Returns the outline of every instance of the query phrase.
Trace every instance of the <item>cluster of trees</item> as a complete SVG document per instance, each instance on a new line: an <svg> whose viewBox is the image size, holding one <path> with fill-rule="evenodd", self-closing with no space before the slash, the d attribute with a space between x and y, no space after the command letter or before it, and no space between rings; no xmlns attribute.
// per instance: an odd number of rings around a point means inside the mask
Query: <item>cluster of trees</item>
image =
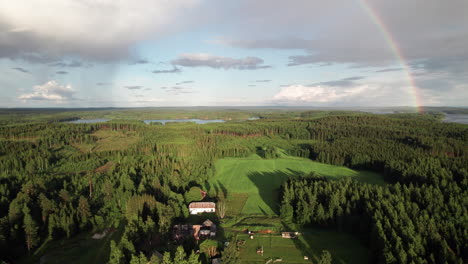
<svg viewBox="0 0 468 264"><path fill-rule="evenodd" d="M282 191L281 216L287 221L303 225L327 226L358 233L368 242L373 254L372 262L381 263L465 263L468 258L468 241L466 237L468 222L467 206L468 188L467 154L468 130L466 126L454 124L443 124L422 118L393 118L373 116L336 116L315 120L308 129L314 142L303 146L310 149L310 157L321 162L361 169L368 169L384 173L386 181L393 184L384 187L358 183L350 180L331 181L315 176L297 180L290 180L284 184Z"/></svg>
<svg viewBox="0 0 468 264"><path fill-rule="evenodd" d="M403 185L397 184L384 187L367 184L363 184L350 180L344 180L334 181L312 175L306 178L288 180L282 188L281 216L287 221L303 225L312 225L332 227L360 234L368 243L373 255L372 263L464 263L468 257L468 240L466 236L468 219L466 208L468 189L462 189L456 185L442 188L432 185Z"/></svg>

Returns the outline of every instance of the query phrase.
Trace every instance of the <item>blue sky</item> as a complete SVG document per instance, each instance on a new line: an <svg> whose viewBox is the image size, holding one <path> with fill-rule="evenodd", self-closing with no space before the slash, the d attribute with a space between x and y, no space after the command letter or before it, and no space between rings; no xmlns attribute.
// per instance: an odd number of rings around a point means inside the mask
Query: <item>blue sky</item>
<svg viewBox="0 0 468 264"><path fill-rule="evenodd" d="M253 106L258 105L327 106L415 106L414 89L419 89L422 105L467 106L468 98L468 1L415 0L411 1L358 0L336 1L293 0L289 1L265 0L252 1L176 0L171 1L51 0L9 1L0 0L0 107L92 107L175 106ZM402 51L416 83L414 88L408 81L406 72L386 41L381 30L363 9L364 4L376 11Z"/></svg>

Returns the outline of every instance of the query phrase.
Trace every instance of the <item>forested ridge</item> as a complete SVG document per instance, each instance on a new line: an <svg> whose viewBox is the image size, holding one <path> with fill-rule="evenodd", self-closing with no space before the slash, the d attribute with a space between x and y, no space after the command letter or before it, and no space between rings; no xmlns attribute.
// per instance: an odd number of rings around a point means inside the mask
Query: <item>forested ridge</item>
<svg viewBox="0 0 468 264"><path fill-rule="evenodd" d="M329 181L316 176L311 179L289 180L282 188L281 216L287 221L304 226L313 225L332 227L359 233L372 250L373 261L380 263L462 263L468 260L468 234L468 159L467 155L468 129L466 125L441 123L429 116L403 115L332 114L321 118L312 118L306 113L298 118L268 118L251 121L199 125L187 123L162 125L147 125L139 121L118 120L93 124L74 124L50 122L20 123L10 122L0 127L0 254L8 262L31 253L46 241L65 239L84 232L123 228L123 236L110 247L110 263L146 263L155 249L176 252L177 246L169 242L171 224L188 216L187 202L183 195L193 186L200 186L214 174L214 161L224 157L244 157L256 153L265 158L277 157L280 149L288 154L331 164L382 172L389 185L381 187L350 181ZM187 242L184 247L189 256L195 245ZM179 254L179 259L185 258L180 250L173 258L166 255L166 264ZM188 263L201 262L194 257Z"/></svg>

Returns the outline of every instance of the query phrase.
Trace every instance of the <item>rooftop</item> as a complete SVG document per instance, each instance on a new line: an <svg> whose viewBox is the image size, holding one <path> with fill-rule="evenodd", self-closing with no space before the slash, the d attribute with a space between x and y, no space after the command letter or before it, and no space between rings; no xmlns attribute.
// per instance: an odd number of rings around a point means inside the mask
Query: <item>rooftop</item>
<svg viewBox="0 0 468 264"><path fill-rule="evenodd" d="M193 202L189 204L189 208L215 208L216 206L214 202Z"/></svg>

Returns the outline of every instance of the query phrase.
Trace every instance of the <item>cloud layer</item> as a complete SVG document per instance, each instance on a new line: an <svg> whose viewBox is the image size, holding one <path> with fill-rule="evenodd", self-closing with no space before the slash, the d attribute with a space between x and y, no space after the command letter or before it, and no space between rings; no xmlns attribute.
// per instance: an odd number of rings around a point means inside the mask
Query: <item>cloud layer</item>
<svg viewBox="0 0 468 264"><path fill-rule="evenodd" d="M144 0L136 2L131 0L102 0L98 1L90 0L48 0L47 4L40 0L19 1L0 0L0 53L0 57L15 58L21 58L33 61L50 61L63 56L79 56L95 60L115 60L126 58L130 55L129 48L139 41L160 36L182 24L183 20L178 19L184 10L197 6L199 0Z"/></svg>

